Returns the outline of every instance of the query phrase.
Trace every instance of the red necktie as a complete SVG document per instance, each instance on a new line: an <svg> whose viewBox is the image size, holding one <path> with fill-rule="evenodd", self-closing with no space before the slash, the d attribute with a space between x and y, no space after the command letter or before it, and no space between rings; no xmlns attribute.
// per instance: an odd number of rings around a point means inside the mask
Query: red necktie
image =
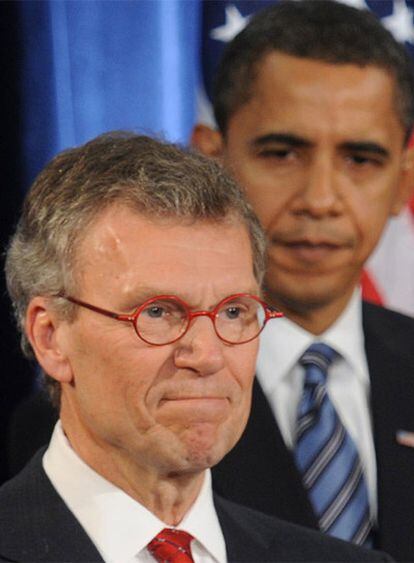
<svg viewBox="0 0 414 563"><path fill-rule="evenodd" d="M190 544L193 538L191 535L186 532L174 529L165 528L147 545L148 549L158 563L194 563L191 553Z"/></svg>

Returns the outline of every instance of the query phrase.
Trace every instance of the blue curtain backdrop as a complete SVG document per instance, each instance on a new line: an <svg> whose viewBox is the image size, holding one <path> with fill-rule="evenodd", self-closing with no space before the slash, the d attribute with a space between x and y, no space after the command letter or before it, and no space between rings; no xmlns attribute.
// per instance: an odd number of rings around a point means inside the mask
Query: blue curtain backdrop
<svg viewBox="0 0 414 563"><path fill-rule="evenodd" d="M17 217L24 193L46 162L60 150L82 143L105 131L116 129L132 129L147 133L156 133L171 141L186 142L195 117L195 95L198 78L198 65L201 0L138 0L134 1L98 0L53 0L9 2L2 0L0 4L0 61L3 79L0 83L1 163L0 216L0 265L3 272L4 249ZM0 361L2 366L0 378L0 484L7 474L4 457L10 417L15 405L33 390L36 369L22 358L6 292L4 276L0 274Z"/></svg>
<svg viewBox="0 0 414 563"><path fill-rule="evenodd" d="M40 2L25 1L18 4L23 43L21 74L22 79L21 130L25 188L48 159L63 148L80 144L104 131L123 128L158 133L170 140L186 142L194 119L198 63L199 20L200 4L199 0L79 1L48 0Z"/></svg>
<svg viewBox="0 0 414 563"><path fill-rule="evenodd" d="M245 24L252 13L268 3L262 0L73 0L42 0L10 1L1 0L0 5L0 63L2 70L0 85L0 144L1 178L0 201L0 265L2 270L3 252L18 213L24 192L47 161L60 150L79 144L105 131L116 129L134 129L142 132L159 134L169 140L186 143L196 115L196 101L203 101L202 114L206 116L207 99L197 87L203 74L206 93L210 92L211 76L223 47ZM0 379L0 483L6 470L2 464L2 450L7 436L7 422L15 404L32 390L34 368L22 359L6 293L4 279L0 276L0 359L2 367ZM357 6L373 9L411 50L414 44L413 0L344 0Z"/></svg>

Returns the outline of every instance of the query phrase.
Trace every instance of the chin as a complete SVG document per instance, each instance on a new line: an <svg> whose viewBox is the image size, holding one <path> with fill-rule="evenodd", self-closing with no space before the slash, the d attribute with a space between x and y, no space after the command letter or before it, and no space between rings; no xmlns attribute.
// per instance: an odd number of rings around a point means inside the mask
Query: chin
<svg viewBox="0 0 414 563"><path fill-rule="evenodd" d="M204 469L209 468L217 464L231 448L233 444L228 445L227 437L223 436L223 428L220 436L217 429L205 428L205 424L200 428L193 429L185 436L185 448L187 453L186 457L189 464L195 468L200 469Z"/></svg>
<svg viewBox="0 0 414 563"><path fill-rule="evenodd" d="M198 444L200 445L184 446L180 452L176 451L174 456L171 456L165 464L164 467L170 475L187 474L199 473L216 465L224 456L219 454L216 448L206 448L204 444Z"/></svg>
<svg viewBox="0 0 414 563"><path fill-rule="evenodd" d="M282 310L284 306L292 310L308 310L317 309L326 306L339 299L346 293L350 285L346 286L341 280L332 279L332 276L328 277L303 276L301 280L297 279L290 279L289 283L269 284L267 289L270 297L277 302Z"/></svg>

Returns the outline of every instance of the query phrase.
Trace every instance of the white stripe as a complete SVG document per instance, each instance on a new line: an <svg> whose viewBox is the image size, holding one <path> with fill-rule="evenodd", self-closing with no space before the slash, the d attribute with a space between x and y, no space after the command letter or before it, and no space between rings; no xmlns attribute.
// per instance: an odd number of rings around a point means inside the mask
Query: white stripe
<svg viewBox="0 0 414 563"><path fill-rule="evenodd" d="M345 430L342 424L338 422L335 431L325 446L312 464L304 474L304 483L307 488L311 488L317 479L336 454L343 442L345 437Z"/></svg>
<svg viewBox="0 0 414 563"><path fill-rule="evenodd" d="M344 486L338 495L330 506L320 518L320 526L323 531L326 531L340 515L359 483L362 476L362 470L359 458L357 463Z"/></svg>
<svg viewBox="0 0 414 563"><path fill-rule="evenodd" d="M368 536L372 528L372 525L368 511L367 511L364 517L362 524L354 535L351 539L352 542L360 545L364 543Z"/></svg>

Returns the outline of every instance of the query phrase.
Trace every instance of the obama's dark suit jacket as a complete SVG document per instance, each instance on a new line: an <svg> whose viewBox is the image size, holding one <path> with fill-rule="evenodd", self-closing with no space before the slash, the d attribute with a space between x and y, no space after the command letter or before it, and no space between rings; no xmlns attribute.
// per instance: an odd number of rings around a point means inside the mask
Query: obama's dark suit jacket
<svg viewBox="0 0 414 563"><path fill-rule="evenodd" d="M20 474L0 488L0 561L29 562L68 562L75 563L104 561L83 529L57 493L42 468L42 449ZM385 554L366 550L341 541L330 538L314 531L281 521L225 500L216 496L215 505L225 539L228 562L285 562L290 561L317 562L391 561Z"/></svg>
<svg viewBox="0 0 414 563"><path fill-rule="evenodd" d="M414 319L364 302L363 309L363 325L371 385L371 407L377 467L378 527L375 546L387 552L399 561L414 561L414 448L398 444L396 438L397 430L406 430L414 433ZM213 482L215 490L225 497L269 514L306 526L317 528L316 518L309 502L291 453L286 447L270 407L257 380L254 389L252 412L245 432L240 442L213 471Z"/></svg>

